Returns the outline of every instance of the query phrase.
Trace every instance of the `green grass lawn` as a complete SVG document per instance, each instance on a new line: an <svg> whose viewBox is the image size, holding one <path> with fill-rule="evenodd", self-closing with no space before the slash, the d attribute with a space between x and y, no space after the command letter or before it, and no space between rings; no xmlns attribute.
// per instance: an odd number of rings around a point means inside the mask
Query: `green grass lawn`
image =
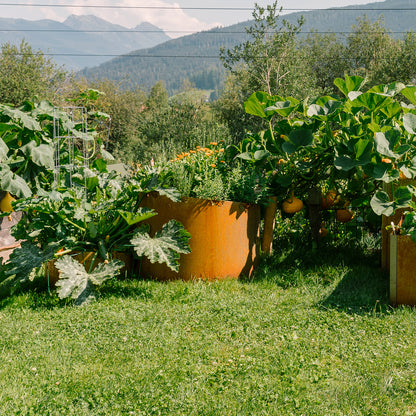
<svg viewBox="0 0 416 416"><path fill-rule="evenodd" d="M379 269L379 253L367 254L351 249L331 248L316 253L277 250L274 257L263 261L254 279L250 281L160 283L136 280L114 281L103 287L98 301L83 308L61 303L53 294L29 292L4 299L0 304L0 415L318 415L416 415L416 313L410 308L392 308L388 306L387 275Z"/></svg>

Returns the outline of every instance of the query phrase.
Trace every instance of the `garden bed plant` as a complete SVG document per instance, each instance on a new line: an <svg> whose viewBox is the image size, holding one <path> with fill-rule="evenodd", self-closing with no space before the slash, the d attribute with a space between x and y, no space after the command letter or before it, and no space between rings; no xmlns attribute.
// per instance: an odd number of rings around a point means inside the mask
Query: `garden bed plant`
<svg viewBox="0 0 416 416"><path fill-rule="evenodd" d="M39 191L37 196L18 200L13 204L15 210L23 213L22 220L12 228L12 233L15 238L22 241L21 247L15 250L3 269L8 285L33 280L39 273L43 275L48 272L47 262L56 260L56 266L61 274L57 283L59 297L72 297L80 304L94 296L94 287L117 275L124 263L116 258L116 253L126 252L139 257L146 256L151 262L165 262L170 269L178 271L179 253L189 253L189 235L177 221L168 222L159 233L152 238L148 235L148 227L142 223L156 214L153 210L141 207L141 200L146 193L156 191L177 201L177 193L173 190L160 186L158 175L152 171L140 177L121 178L114 173L98 172L88 169L79 172L79 181L87 186L62 187L51 191ZM92 253L93 257L89 269L72 258L77 253ZM101 260L100 264L94 268L95 260ZM78 175L72 175L75 180Z"/></svg>
<svg viewBox="0 0 416 416"><path fill-rule="evenodd" d="M416 172L416 148L415 144L416 128L416 86L407 86L398 82L387 85L378 85L366 90L364 78L356 76L337 79L333 82L340 90L340 96L323 96L310 101L300 101L292 97L271 96L263 92L256 92L244 103L247 114L263 118L266 129L250 135L237 145L238 157L254 168L262 171L273 194L277 195L282 205L296 197L307 202L311 190L316 189L322 193L322 206L342 210L336 218L352 217L351 208L370 206L377 215L391 215L398 209L407 207L416 193L416 187L400 184L401 179L414 179ZM385 190L386 185L393 190L390 194Z"/></svg>
<svg viewBox="0 0 416 416"><path fill-rule="evenodd" d="M166 177L166 183L177 189L182 197L189 197L219 201L232 201L248 203L267 203L269 192L266 179L260 171L244 164L240 160L235 158L231 147L226 146L224 141L211 142L205 147L198 146L194 149L181 153L160 167Z"/></svg>

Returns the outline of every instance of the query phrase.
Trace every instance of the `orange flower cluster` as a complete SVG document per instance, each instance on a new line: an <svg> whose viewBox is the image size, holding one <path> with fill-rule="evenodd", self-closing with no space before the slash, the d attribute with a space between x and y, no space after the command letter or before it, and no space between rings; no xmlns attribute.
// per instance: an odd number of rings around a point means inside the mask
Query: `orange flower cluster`
<svg viewBox="0 0 416 416"><path fill-rule="evenodd" d="M221 147L218 148L219 142L211 142L208 147L197 146L195 150L191 150L177 154L176 159L172 159L171 162L182 161L186 161L191 163L195 163L197 161L202 162L204 159L208 162L212 162L208 165L213 168L217 167L217 162L225 164L225 160L218 160L219 154L224 153L225 149ZM212 160L206 160L210 158Z"/></svg>

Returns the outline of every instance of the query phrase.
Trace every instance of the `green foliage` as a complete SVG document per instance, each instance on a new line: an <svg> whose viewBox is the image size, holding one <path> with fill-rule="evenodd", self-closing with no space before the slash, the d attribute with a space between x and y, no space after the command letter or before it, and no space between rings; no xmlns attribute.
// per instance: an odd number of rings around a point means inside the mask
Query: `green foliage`
<svg viewBox="0 0 416 416"><path fill-rule="evenodd" d="M23 39L21 43L18 47L9 43L1 44L0 69L0 102L4 103L8 103L16 106L21 105L28 100L32 100L36 97L41 100L47 99L51 100L59 88L64 84L66 73L63 69L57 67L57 65L41 51L34 51L30 45Z"/></svg>
<svg viewBox="0 0 416 416"><path fill-rule="evenodd" d="M199 101L183 100L171 100L169 104L160 108L152 109L145 109L141 114L141 121L138 127L138 139L145 144L143 146L134 148L134 160L145 161L155 158L168 160L173 158L176 154L195 147L199 145L203 146L214 140L218 141L223 139L228 141L229 131L225 126L219 123L215 119L208 103Z"/></svg>
<svg viewBox="0 0 416 416"><path fill-rule="evenodd" d="M190 250L188 242L191 236L177 220L171 220L161 228L163 229L158 231L153 238L149 236L147 230L143 228L138 229L132 239L131 242L138 257L145 256L152 263L165 263L171 270L178 271L180 254L189 254Z"/></svg>
<svg viewBox="0 0 416 416"><path fill-rule="evenodd" d="M19 197L28 197L32 191L42 185L46 185L52 181L50 174L54 166L54 152L52 140L52 118L53 108L51 104L47 102L36 103L26 102L23 106L16 108L2 104L0 110L0 188Z"/></svg>
<svg viewBox="0 0 416 416"><path fill-rule="evenodd" d="M377 85L363 92L364 78L357 76L347 76L343 79L335 79L334 84L345 97L322 96L309 102L301 102L291 97L272 96L262 92L253 93L245 104L246 111L263 119L268 125L269 129L250 136L238 145L239 157L247 163L264 171L277 195L287 195L294 190L299 195L306 195L311 186L326 190L335 188L343 200L357 206L371 202L371 206L378 215L390 215L398 208L407 207L416 191L412 186L396 187L400 178L414 178L416 171L415 124L415 87L398 83ZM383 182L394 184L392 197L382 189ZM413 104L409 105L403 102L404 97Z"/></svg>
<svg viewBox="0 0 416 416"><path fill-rule="evenodd" d="M271 95L283 91L287 92L288 85L294 86L295 82L288 83L295 72L293 68L297 67L296 74L301 75L300 61L296 46L296 35L300 32L303 22L303 18L298 19L297 24L292 24L283 19L280 27L278 20L277 1L265 8L256 5L253 13L254 23L245 29L250 39L231 49L220 48L220 57L225 67L238 77L239 83L245 79L249 82L245 86L246 91L265 90ZM249 78L244 78L247 73Z"/></svg>
<svg viewBox="0 0 416 416"><path fill-rule="evenodd" d="M189 235L179 223L169 224L162 233L152 240L144 230L137 232L137 226L157 214L152 210L140 207L141 200L146 193L159 190L164 195L177 199L177 195L174 191L162 186L163 176L151 171L147 173L142 171L137 177L121 178L114 173L99 173L85 170L77 173L73 171L73 179L75 183L79 180L79 187L68 188L62 187L50 192L40 191L38 196L20 200L15 203L15 210L23 212L24 216L12 229L12 234L16 239L25 241L20 248L15 249L9 260L4 266L8 286L31 280L44 263L68 254L94 252L92 266L97 258L106 263L118 252L131 252L135 248L137 253L154 258L153 252L159 252L159 261L168 261L168 265L174 270L178 268L176 252L189 252L188 242ZM92 288L108 278L115 276L120 268L120 262L114 262L95 270L84 271L84 266L74 267L74 261L66 258L56 263L57 267L64 275L64 282L60 284L59 297L71 296L82 303L90 297Z"/></svg>
<svg viewBox="0 0 416 416"><path fill-rule="evenodd" d="M69 255L65 255L56 261L56 266L60 273L60 278L56 284L57 288L57 293L60 299L71 298L75 300L75 304L82 305L87 303L95 299L95 287L99 286L106 281L114 277L123 266L123 262L116 260L112 260L107 263L101 263L91 272L87 272L82 264L74 259Z"/></svg>
<svg viewBox="0 0 416 416"><path fill-rule="evenodd" d="M259 171L245 165L235 156L235 150L231 147L224 148L224 143L212 142L206 147L200 147L177 155L176 159L171 160L160 168L166 174L167 184L181 191L181 196L215 200L230 200L249 203L263 203L267 201L268 189L264 178Z"/></svg>
<svg viewBox="0 0 416 416"><path fill-rule="evenodd" d="M85 107L90 113L103 112L110 116L105 120L100 120L96 125L96 130L107 150L111 152L117 159L127 162L138 159L134 149L141 149L143 146L143 142L138 133L141 121L141 113L148 96L142 90L130 90L125 88L123 81L118 83L105 79L88 83L85 79L74 85L74 90L68 95L72 99L85 93L92 88L103 92L94 101L83 99L77 99L74 103Z"/></svg>

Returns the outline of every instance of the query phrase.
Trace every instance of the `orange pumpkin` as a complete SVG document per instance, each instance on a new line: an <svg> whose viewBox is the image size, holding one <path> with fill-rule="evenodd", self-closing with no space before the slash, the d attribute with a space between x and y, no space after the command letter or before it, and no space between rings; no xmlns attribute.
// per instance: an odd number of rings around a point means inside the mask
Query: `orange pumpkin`
<svg viewBox="0 0 416 416"><path fill-rule="evenodd" d="M328 235L328 231L325 227L321 226L321 228L319 230L319 236L322 238L327 236Z"/></svg>
<svg viewBox="0 0 416 416"><path fill-rule="evenodd" d="M347 209L338 209L336 212L336 220L342 223L346 223L350 221L351 221L354 216L354 213L351 211Z"/></svg>
<svg viewBox="0 0 416 416"><path fill-rule="evenodd" d="M337 192L335 190L331 190L327 192L327 193L322 199L321 204L321 208L324 209L330 209L337 201L338 200L337 196Z"/></svg>
<svg viewBox="0 0 416 416"><path fill-rule="evenodd" d="M291 197L285 200L282 205L282 209L285 213L292 214L300 211L303 207L303 202L299 199L295 197L292 192Z"/></svg>

